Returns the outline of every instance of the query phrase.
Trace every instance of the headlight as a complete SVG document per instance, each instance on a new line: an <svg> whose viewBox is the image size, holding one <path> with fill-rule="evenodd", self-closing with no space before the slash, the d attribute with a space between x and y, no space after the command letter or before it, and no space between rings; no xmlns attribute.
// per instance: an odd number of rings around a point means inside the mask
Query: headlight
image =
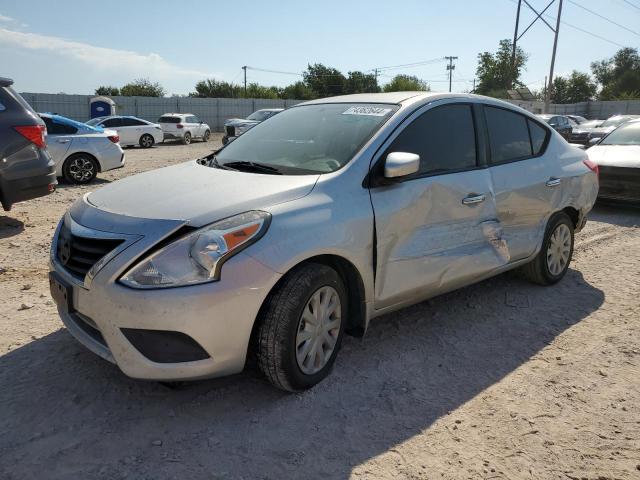
<svg viewBox="0 0 640 480"><path fill-rule="evenodd" d="M221 266L225 260L239 252L262 237L269 226L271 214L261 211L250 211L217 222L197 230L175 241L155 252L130 269L119 281L132 288L164 288L197 284L219 280Z"/></svg>

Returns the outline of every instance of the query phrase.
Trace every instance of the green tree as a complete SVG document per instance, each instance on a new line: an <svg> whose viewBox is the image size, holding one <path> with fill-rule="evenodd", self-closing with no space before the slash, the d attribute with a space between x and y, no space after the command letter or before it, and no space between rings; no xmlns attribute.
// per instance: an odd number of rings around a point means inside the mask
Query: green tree
<svg viewBox="0 0 640 480"><path fill-rule="evenodd" d="M349 94L354 93L375 93L380 92L380 88L378 85L376 77L374 74L368 74L358 71L348 72L345 84L345 93Z"/></svg>
<svg viewBox="0 0 640 480"><path fill-rule="evenodd" d="M339 70L316 63L314 65L309 64L307 69L303 74L303 78L305 83L314 93L318 97L326 97L344 94L347 79Z"/></svg>
<svg viewBox="0 0 640 480"><path fill-rule="evenodd" d="M600 100L607 100L640 98L640 56L637 49L633 48L622 48L611 58L591 63L592 73L602 88L598 96Z"/></svg>
<svg viewBox="0 0 640 480"><path fill-rule="evenodd" d="M311 88L302 81L299 81L289 85L282 90L281 94L281 98L287 99L308 100L316 98L316 96Z"/></svg>
<svg viewBox="0 0 640 480"><path fill-rule="evenodd" d="M124 96L135 96L156 97L160 97L164 96L165 92L164 88L158 82L152 82L148 79L144 78L140 78L123 86L120 90L120 94Z"/></svg>
<svg viewBox="0 0 640 480"><path fill-rule="evenodd" d="M274 86L270 87L262 86L256 83L249 83L247 86L246 95L243 87L239 87L240 91L240 97L247 98L255 98L272 99L276 99L280 97L280 89Z"/></svg>
<svg viewBox="0 0 640 480"><path fill-rule="evenodd" d="M594 99L598 87L588 74L580 72L574 70L568 77L559 76L554 79L551 95L551 102L559 104L584 102Z"/></svg>
<svg viewBox="0 0 640 480"><path fill-rule="evenodd" d="M239 96L239 87L228 82L216 80L216 79L211 78L197 82L195 86L195 92L188 94L192 97L209 98L233 98Z"/></svg>
<svg viewBox="0 0 640 480"><path fill-rule="evenodd" d="M511 88L512 82L514 87L521 87L520 76L525 66L528 56L520 47L516 48L515 64L512 69L511 62L512 50L513 42L507 39L499 41L499 47L496 53L486 52L478 54L478 63L476 74L479 81L475 90L475 93L501 98L508 98L507 90Z"/></svg>
<svg viewBox="0 0 640 480"><path fill-rule="evenodd" d="M95 95L108 96L118 96L120 95L120 91L117 87L109 86L99 86L95 91Z"/></svg>
<svg viewBox="0 0 640 480"><path fill-rule="evenodd" d="M427 83L415 76L400 74L395 76L392 80L383 87L383 92L406 91L430 91L430 87Z"/></svg>

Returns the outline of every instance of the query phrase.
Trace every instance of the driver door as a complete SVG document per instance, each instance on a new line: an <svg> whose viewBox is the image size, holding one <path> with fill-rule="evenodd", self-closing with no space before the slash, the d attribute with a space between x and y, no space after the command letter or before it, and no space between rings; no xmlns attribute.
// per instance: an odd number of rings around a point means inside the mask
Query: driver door
<svg viewBox="0 0 640 480"><path fill-rule="evenodd" d="M371 188L370 193L375 216L375 227L377 246L375 292L375 309L381 309L400 304L411 303L473 282L509 261L502 248L500 226L497 219L491 176L484 166L485 140L476 132L477 116L473 104L452 102L433 107L426 106L405 121L404 128L387 142L381 161L391 152L405 152L418 154L421 160L418 173Z"/></svg>

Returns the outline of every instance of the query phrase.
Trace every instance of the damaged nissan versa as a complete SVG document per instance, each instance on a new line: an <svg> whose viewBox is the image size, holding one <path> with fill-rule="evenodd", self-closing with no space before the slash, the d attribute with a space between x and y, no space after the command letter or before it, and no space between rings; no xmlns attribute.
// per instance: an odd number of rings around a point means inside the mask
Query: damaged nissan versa
<svg viewBox="0 0 640 480"><path fill-rule="evenodd" d="M52 243L50 284L62 321L77 340L133 378L166 381L202 379L241 372L250 358L271 383L284 390L299 391L316 385L331 371L345 334L363 335L372 318L516 268L536 284L551 285L563 278L571 262L575 233L582 229L598 193L597 165L530 113L503 101L473 95L397 92L336 97L298 104L260 124L208 157L132 176L88 194L74 203L59 223Z"/></svg>

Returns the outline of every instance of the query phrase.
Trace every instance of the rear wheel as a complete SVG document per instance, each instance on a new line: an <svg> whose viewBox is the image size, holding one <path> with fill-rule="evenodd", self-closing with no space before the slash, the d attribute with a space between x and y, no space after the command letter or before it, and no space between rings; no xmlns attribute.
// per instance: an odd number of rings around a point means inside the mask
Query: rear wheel
<svg viewBox="0 0 640 480"><path fill-rule="evenodd" d="M155 142L154 137L148 134L145 134L140 137L139 141L139 145L143 148L151 148L154 144Z"/></svg>
<svg viewBox="0 0 640 480"><path fill-rule="evenodd" d="M563 278L567 271L572 257L574 245L574 226L572 221L568 215L562 211L553 215L548 222L541 250L533 261L523 266L520 270L526 278L535 283L543 285L551 285Z"/></svg>
<svg viewBox="0 0 640 480"><path fill-rule="evenodd" d="M269 296L260 316L257 337L257 355L259 368L271 383L278 388L292 392L307 389L318 383L329 374L339 350L346 321L347 305L348 300L343 282L335 270L324 265L316 264L305 264L291 271Z"/></svg>
<svg viewBox="0 0 640 480"><path fill-rule="evenodd" d="M206 130L202 138L202 139L204 142L208 142L210 140L211 132L208 130Z"/></svg>
<svg viewBox="0 0 640 480"><path fill-rule="evenodd" d="M191 143L191 134L188 132L186 132L183 137L182 142L183 144L188 145Z"/></svg>
<svg viewBox="0 0 640 480"><path fill-rule="evenodd" d="M63 176L68 183L79 184L85 184L91 182L96 177L98 169L97 161L92 157L87 154L80 154L82 153L72 155L65 160L62 170Z"/></svg>

